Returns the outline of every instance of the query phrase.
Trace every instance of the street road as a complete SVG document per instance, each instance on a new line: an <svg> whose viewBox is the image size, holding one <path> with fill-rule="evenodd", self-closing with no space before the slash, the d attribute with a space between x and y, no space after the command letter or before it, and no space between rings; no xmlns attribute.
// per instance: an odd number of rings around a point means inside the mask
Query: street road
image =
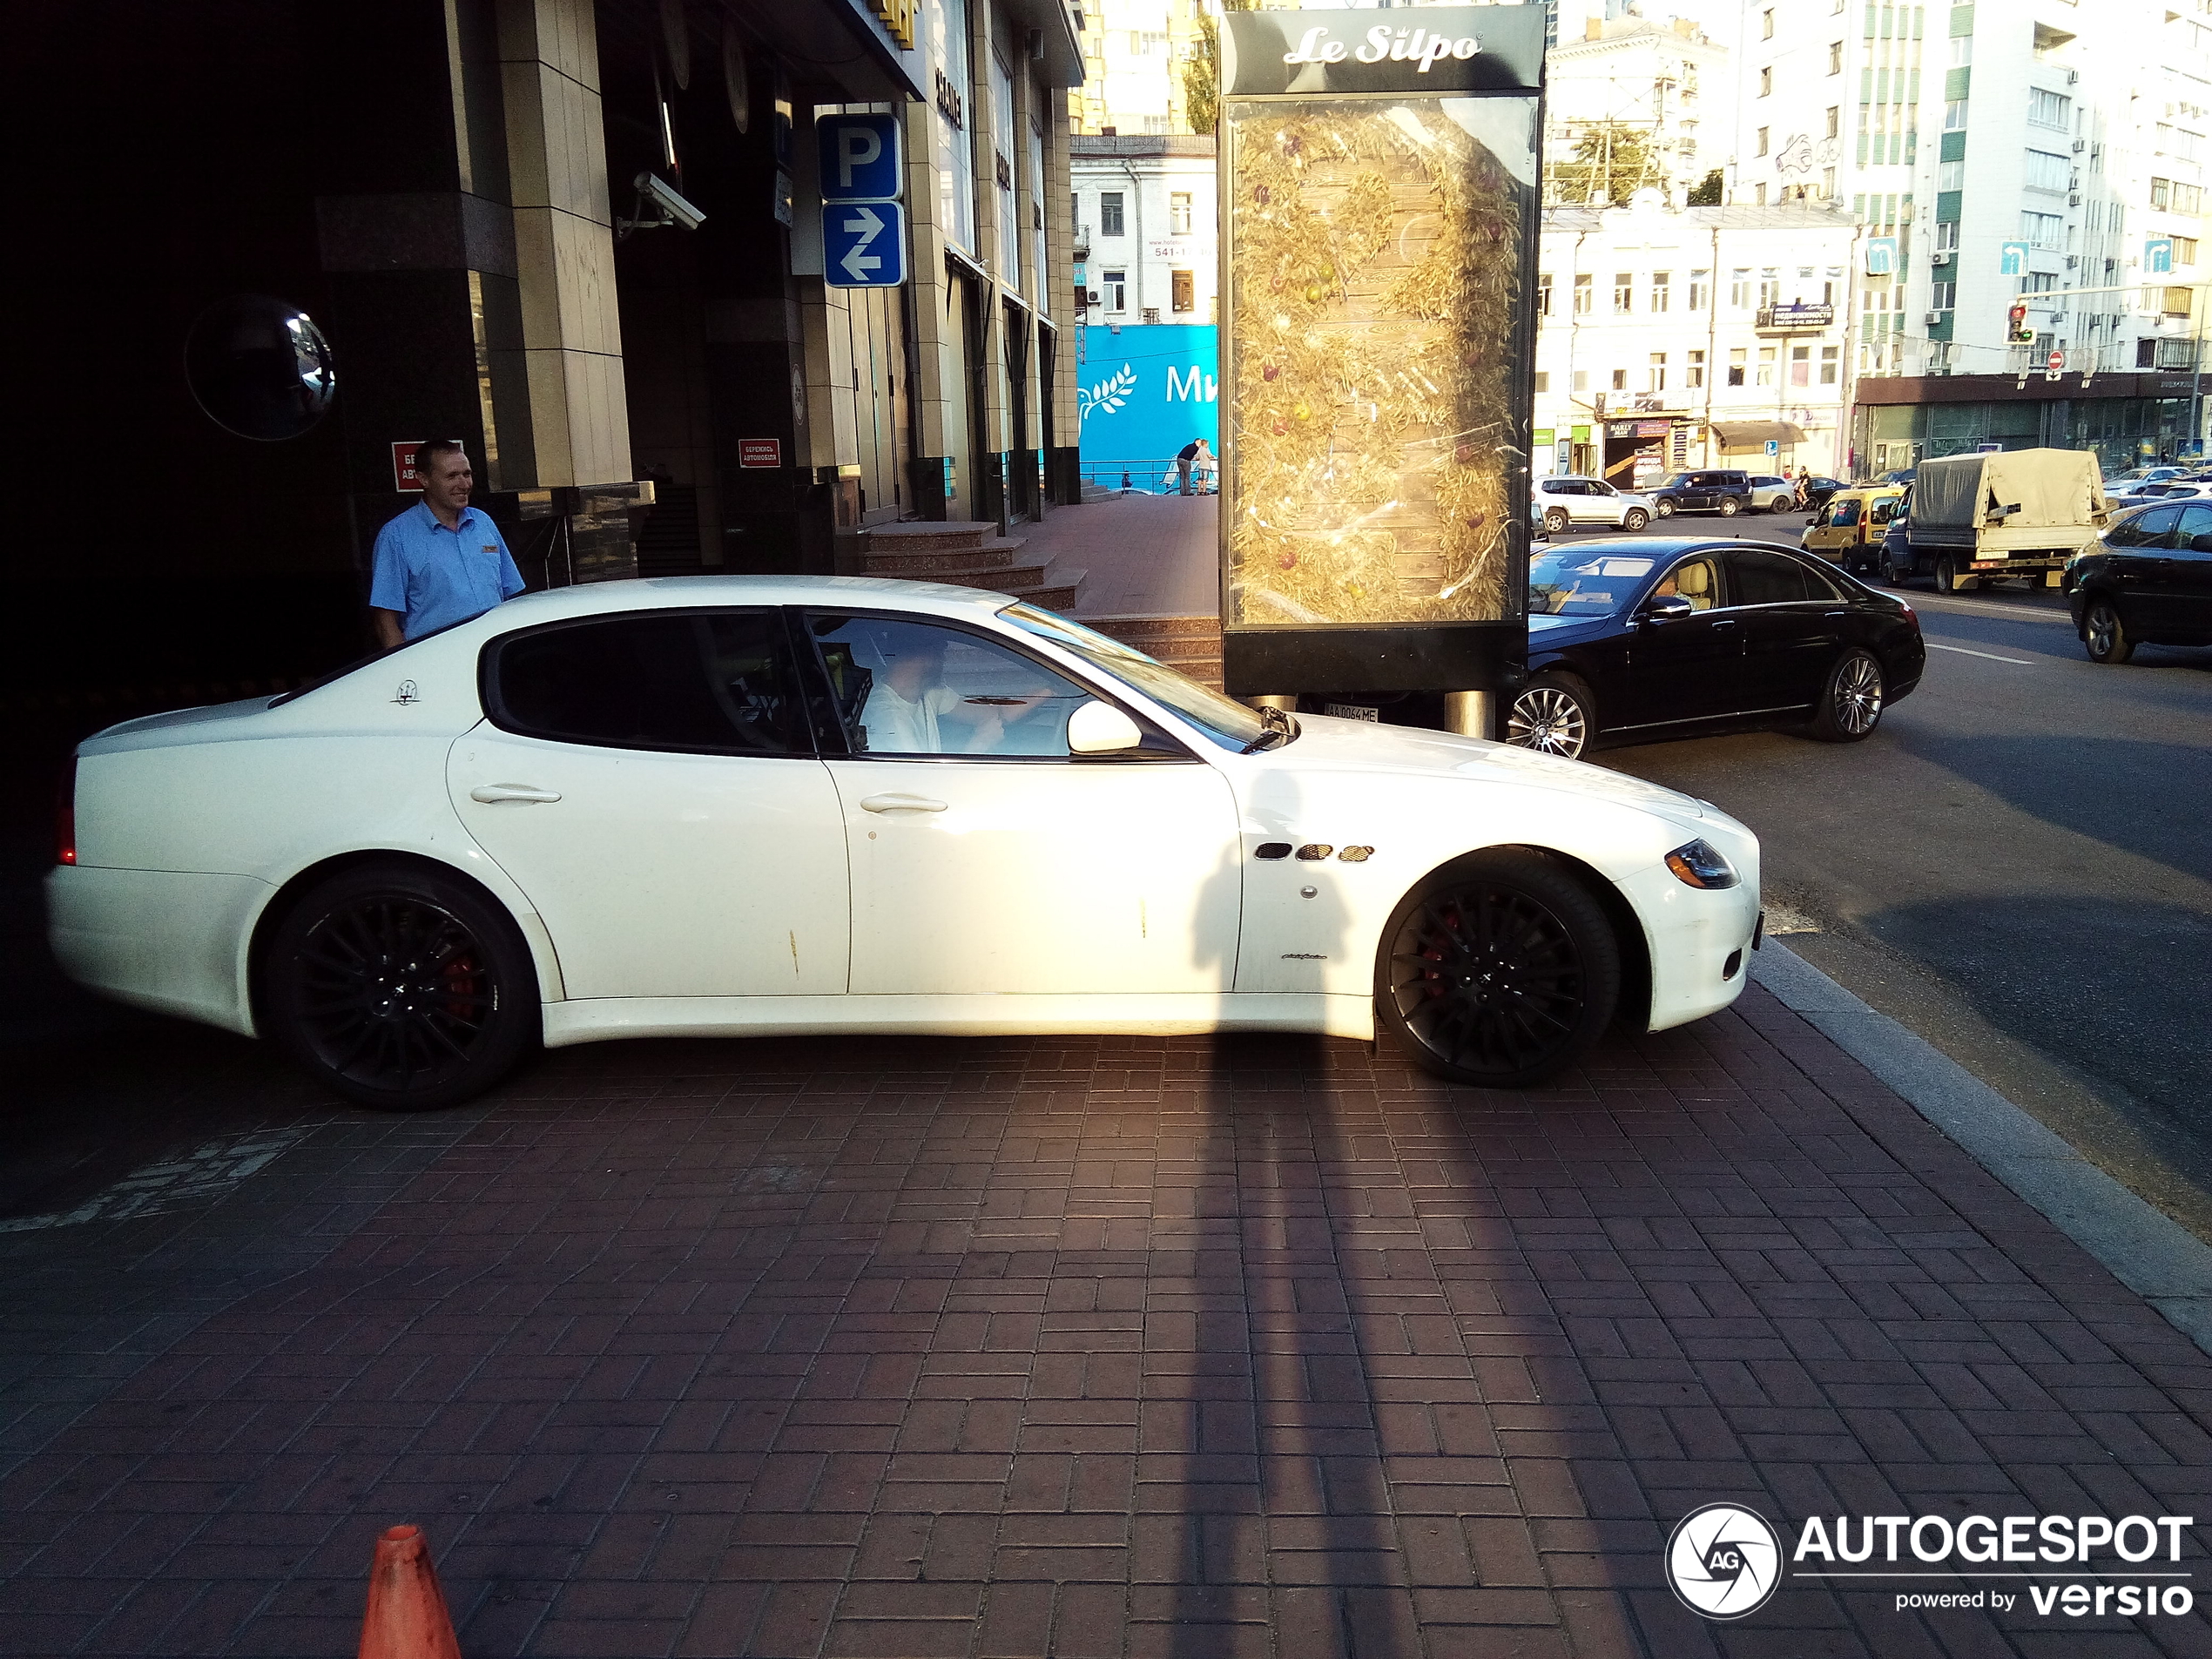
<svg viewBox="0 0 2212 1659"><path fill-rule="evenodd" d="M1931 649L1926 678L1865 745L1831 746L1777 732L1607 751L1601 762L1714 801L1752 826L1764 841L1770 927L1811 927L1787 942L1865 1000L1909 1025L2045 1120L2111 1172L2202 1235L2212 1238L2212 651L2144 647L2130 666L2101 668L2087 660L2057 593L2006 590L1938 597L1923 585L1906 590ZM1803 518L1672 520L1670 530L1797 544Z"/></svg>

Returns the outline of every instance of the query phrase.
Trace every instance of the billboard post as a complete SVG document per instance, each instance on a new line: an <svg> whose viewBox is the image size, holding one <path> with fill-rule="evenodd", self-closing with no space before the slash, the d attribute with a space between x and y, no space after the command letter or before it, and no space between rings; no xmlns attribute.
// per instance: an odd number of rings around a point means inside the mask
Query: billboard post
<svg viewBox="0 0 2212 1659"><path fill-rule="evenodd" d="M1526 659L1527 520L1542 68L1541 8L1488 6L1224 13L1220 160L1224 268L1222 583L1227 687L1246 698L1440 692L1447 724L1488 734L1496 694L1516 685Z"/></svg>

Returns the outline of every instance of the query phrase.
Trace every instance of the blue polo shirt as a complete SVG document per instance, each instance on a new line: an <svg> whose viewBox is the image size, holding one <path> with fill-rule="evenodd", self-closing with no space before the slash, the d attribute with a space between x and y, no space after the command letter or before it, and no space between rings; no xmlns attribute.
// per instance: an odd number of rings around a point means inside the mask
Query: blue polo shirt
<svg viewBox="0 0 2212 1659"><path fill-rule="evenodd" d="M523 590L525 585L495 523L474 507L463 509L453 529L442 525L426 502L419 502L387 523L380 532L374 548L371 606L403 614L402 637L409 642L432 631L475 617Z"/></svg>

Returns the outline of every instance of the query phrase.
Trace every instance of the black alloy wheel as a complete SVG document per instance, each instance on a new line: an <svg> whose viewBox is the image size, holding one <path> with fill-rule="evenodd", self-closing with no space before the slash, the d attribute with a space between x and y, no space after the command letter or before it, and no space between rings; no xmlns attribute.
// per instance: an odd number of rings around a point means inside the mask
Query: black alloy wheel
<svg viewBox="0 0 2212 1659"><path fill-rule="evenodd" d="M1871 735L1879 723L1885 701L1885 682L1879 662L1871 652L1857 648L1845 651L1831 669L1825 683L1810 730L1820 740L1840 743L1858 742Z"/></svg>
<svg viewBox="0 0 2212 1659"><path fill-rule="evenodd" d="M1508 713L1505 740L1517 746L1570 759L1581 758L1595 734L1594 699L1587 685L1577 678L1563 674L1537 675L1516 697Z"/></svg>
<svg viewBox="0 0 2212 1659"><path fill-rule="evenodd" d="M1722 516L1736 516L1740 509L1740 504L1736 498L1731 496L1722 497L1718 509Z"/></svg>
<svg viewBox="0 0 2212 1659"><path fill-rule="evenodd" d="M1415 1062L1449 1081L1495 1088L1522 1088L1554 1076L1586 1053L1603 1033L1617 1005L1621 981L1621 950L1601 907L1585 887L1555 863L1531 853L1499 850L1473 855L1433 874L1401 903L1384 932L1377 973L1377 1018Z"/></svg>
<svg viewBox="0 0 2212 1659"><path fill-rule="evenodd" d="M284 916L270 945L262 974L263 1001L280 1040L323 1083L361 1105L392 1112L433 1109L457 1103L496 1083L536 1042L540 1035L538 987L526 947L510 919L466 882L426 869L396 865L348 870L310 891Z"/></svg>
<svg viewBox="0 0 2212 1659"><path fill-rule="evenodd" d="M2087 653L2092 661L2104 664L2124 664L2131 659L2136 646L2128 634L2114 604L2106 598L2093 599L2085 611L2082 636Z"/></svg>

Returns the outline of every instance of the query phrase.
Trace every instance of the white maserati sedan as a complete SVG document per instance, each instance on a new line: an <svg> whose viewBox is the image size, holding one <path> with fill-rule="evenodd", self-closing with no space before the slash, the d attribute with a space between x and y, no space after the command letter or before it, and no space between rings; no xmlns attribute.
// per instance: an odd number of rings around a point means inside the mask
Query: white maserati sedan
<svg viewBox="0 0 2212 1659"><path fill-rule="evenodd" d="M295 692L125 722L81 744L64 797L49 910L55 952L77 980L119 1000L280 1042L334 1090L378 1109L435 1109L482 1091L538 1046L677 1035L1312 1032L1367 1039L1381 1026L1420 1064L1467 1084L1521 1086L1569 1065L1614 1022L1658 1030L1712 1014L1738 995L1758 934L1757 840L1709 805L1612 772L1497 744L1359 722L1253 711L1085 627L1000 595L916 582L735 577L618 582L527 596Z"/></svg>

